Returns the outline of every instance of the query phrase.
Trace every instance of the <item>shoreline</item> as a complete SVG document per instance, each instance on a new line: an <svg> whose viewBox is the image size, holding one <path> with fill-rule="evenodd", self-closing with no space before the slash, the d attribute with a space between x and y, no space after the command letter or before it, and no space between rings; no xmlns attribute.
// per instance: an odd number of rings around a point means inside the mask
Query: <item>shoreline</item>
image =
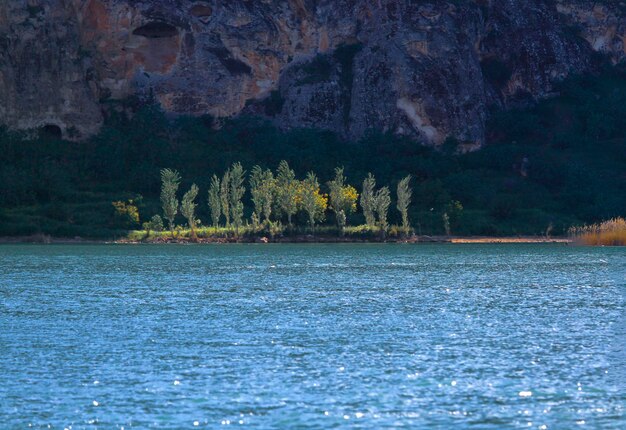
<svg viewBox="0 0 626 430"><path fill-rule="evenodd" d="M403 238L363 238L328 236L315 236L307 235L276 237L272 239L267 237L258 237L222 238L218 237L202 238L193 241L188 238L156 238L147 240L113 239L89 239L78 237L71 238L61 237L54 237L46 235L34 235L30 236L20 236L0 237L0 244L145 244L210 244L255 243L263 244L270 243L384 243L397 243L418 244L423 243L460 244L571 244L573 240L563 237L548 238L539 236L506 237L484 236L469 236L465 237L459 236L414 236Z"/></svg>
<svg viewBox="0 0 626 430"><path fill-rule="evenodd" d="M451 243L458 244L464 244L489 243L496 244L503 243L501 244L510 243L523 243L527 244L538 243L560 243L569 244L573 242L571 239L562 237L549 238L543 237L477 237L471 236L473 237L457 237L451 239Z"/></svg>

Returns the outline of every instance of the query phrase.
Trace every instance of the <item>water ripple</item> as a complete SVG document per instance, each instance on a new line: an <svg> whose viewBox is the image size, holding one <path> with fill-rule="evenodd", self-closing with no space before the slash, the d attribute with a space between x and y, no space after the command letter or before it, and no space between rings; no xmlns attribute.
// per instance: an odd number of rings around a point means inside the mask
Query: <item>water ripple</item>
<svg viewBox="0 0 626 430"><path fill-rule="evenodd" d="M625 421L626 255L621 249L564 247L560 245L420 246L382 245L44 246L0 245L0 415L3 428L209 428L239 426L261 429L288 428L326 429L335 427L374 428L624 428Z"/></svg>

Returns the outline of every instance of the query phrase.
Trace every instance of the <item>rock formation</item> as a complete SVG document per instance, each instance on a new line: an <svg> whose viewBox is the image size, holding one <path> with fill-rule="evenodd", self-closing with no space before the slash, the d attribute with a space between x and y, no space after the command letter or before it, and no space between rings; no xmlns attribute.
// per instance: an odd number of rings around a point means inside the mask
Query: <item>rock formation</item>
<svg viewBox="0 0 626 430"><path fill-rule="evenodd" d="M268 116L282 128L309 127L329 129L356 140L370 128L413 136L436 145L452 136L471 148L482 145L489 106L507 107L545 97L553 91L554 83L570 74L592 70L598 59L597 51L616 64L626 58L625 3L621 1L559 0L74 0L3 0L0 4L0 124L17 129L48 127L74 139L93 134L101 126L107 105L132 95L155 98L166 111L177 114L232 116L243 112Z"/></svg>

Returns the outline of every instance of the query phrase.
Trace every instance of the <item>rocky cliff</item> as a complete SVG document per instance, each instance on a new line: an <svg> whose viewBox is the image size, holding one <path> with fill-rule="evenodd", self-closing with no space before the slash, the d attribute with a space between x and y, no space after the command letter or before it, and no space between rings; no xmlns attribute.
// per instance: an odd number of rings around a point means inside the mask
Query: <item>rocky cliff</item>
<svg viewBox="0 0 626 430"><path fill-rule="evenodd" d="M600 53L615 64L626 58L626 3L617 0L310 0L3 0L0 4L0 124L22 129L45 127L76 139L98 131L108 105L132 95L156 98L168 113L229 117L243 112L269 116L281 127L318 127L332 130L357 139L370 128L410 135L436 145L451 135L471 148L484 142L484 126L489 106L507 107L550 95L554 83L570 74L594 69Z"/></svg>

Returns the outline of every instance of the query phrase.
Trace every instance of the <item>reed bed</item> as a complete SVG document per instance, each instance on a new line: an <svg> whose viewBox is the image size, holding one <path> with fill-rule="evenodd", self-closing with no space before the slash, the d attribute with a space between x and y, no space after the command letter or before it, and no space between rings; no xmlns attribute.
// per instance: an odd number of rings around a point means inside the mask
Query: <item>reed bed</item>
<svg viewBox="0 0 626 430"><path fill-rule="evenodd" d="M626 219L619 217L599 223L577 227L573 227L569 229L569 234L574 243L591 246L626 246Z"/></svg>

